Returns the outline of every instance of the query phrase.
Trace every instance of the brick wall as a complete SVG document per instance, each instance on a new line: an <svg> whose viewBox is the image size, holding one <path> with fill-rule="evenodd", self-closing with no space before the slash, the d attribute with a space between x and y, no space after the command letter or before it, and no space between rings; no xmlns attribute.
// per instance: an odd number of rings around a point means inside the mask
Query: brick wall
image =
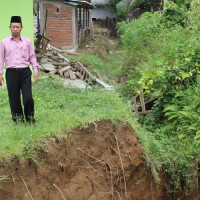
<svg viewBox="0 0 200 200"><path fill-rule="evenodd" d="M48 3L44 3L43 6L44 24L45 22L46 9L48 11L47 26L46 31L45 33L46 37L50 39L50 44L55 47L72 47L73 45L73 35L72 16L72 8L66 7L59 4L59 5Z"/></svg>

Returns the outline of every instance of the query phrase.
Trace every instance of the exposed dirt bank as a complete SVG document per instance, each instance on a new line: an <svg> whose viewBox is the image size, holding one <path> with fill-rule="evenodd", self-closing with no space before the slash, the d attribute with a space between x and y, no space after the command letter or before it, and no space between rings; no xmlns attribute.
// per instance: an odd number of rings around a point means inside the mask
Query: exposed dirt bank
<svg viewBox="0 0 200 200"><path fill-rule="evenodd" d="M0 184L4 188L0 190L0 200L28 200L32 199L37 200L113 200L121 199L140 200L169 200L170 198L166 196L163 183L157 185L152 177L150 172L146 165L144 154L133 130L127 125L119 122L117 125L113 125L111 121L107 120L103 120L88 125L88 127L76 128L67 133L63 133L67 139L59 139L55 138L55 142L50 142L44 152L39 153L39 158L43 160L43 164L39 166L27 159L23 164L17 158L8 166L0 166L0 176L11 174L9 180Z"/></svg>

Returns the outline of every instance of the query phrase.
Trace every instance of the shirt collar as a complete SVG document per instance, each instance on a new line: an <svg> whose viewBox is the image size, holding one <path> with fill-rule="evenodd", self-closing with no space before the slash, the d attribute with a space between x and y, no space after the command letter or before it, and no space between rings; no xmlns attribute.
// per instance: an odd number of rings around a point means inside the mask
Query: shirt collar
<svg viewBox="0 0 200 200"><path fill-rule="evenodd" d="M11 34L10 39L14 40L12 35ZM20 39L22 42L22 36L20 34Z"/></svg>

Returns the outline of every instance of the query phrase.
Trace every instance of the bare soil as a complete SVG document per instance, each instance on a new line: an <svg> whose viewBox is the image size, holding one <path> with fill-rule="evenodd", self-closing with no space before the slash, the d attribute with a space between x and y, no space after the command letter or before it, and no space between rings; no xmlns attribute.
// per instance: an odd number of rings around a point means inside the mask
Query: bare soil
<svg viewBox="0 0 200 200"><path fill-rule="evenodd" d="M81 127L75 128L68 132L64 131L62 139L59 138L49 139L45 149L38 154L38 160L42 161L41 165L35 164L32 160L28 159L22 163L17 157L10 164L5 164L0 167L0 175L9 175L9 179L0 183L0 200L91 200L122 200L126 199L133 200L167 200L172 199L166 196L164 186L164 182L162 176L160 184L156 184L146 163L143 151L132 128L128 125L120 122L114 124L109 120L101 120Z"/></svg>

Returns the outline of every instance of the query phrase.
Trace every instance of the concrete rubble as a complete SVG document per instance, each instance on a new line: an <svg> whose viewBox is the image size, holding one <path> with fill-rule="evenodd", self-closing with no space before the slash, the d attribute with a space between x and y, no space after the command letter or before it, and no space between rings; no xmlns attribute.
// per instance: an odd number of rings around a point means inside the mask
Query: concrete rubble
<svg viewBox="0 0 200 200"><path fill-rule="evenodd" d="M54 47L48 44L46 50L41 49L37 48L35 49L36 55L39 65L39 70L50 75L56 75L60 76L63 80L63 84L66 86L71 87L77 87L83 89L88 88L88 83L93 84L97 84L101 86L106 90L110 91L114 91L114 87L107 84L100 80L100 75L96 70L95 72L98 76L98 78L91 74L87 68L82 64L78 61L71 61L65 57L69 53L70 55L77 54L73 52L67 52L66 50L61 50Z"/></svg>

